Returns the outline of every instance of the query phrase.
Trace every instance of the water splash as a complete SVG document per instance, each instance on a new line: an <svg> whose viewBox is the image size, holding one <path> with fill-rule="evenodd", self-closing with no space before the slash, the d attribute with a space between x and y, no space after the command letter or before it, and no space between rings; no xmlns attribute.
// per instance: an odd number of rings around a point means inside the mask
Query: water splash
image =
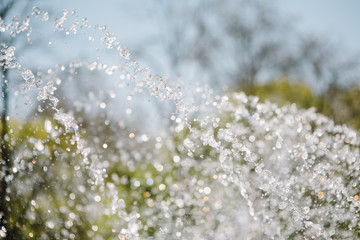
<svg viewBox="0 0 360 240"><path fill-rule="evenodd" d="M89 42L99 41L106 51L115 52L119 58L110 65L100 58L92 61L75 59L68 64L59 64L44 71L38 70L35 74L16 59L16 48L2 43L0 60L4 69L13 69L22 77L27 87L36 93L41 112L47 108L53 119L46 119L43 125L30 128L40 135L28 134L23 135L13 127L15 133L8 140L16 148L11 176L1 175L10 185L8 194L9 202L14 201L13 192L30 199L26 217L29 222L46 218L46 228L56 236L74 239L81 235L83 220L86 224L86 238L98 238L141 239L145 237L155 237L159 239L229 239L346 238L357 238L360 226L358 209L359 159L360 140L357 132L344 126L338 126L324 116L315 113L313 109L300 110L294 105L279 107L269 102L259 103L257 97L249 97L242 93L232 93L221 96L213 96L212 91L197 85L193 92L202 93L203 102L196 104L185 98L181 85L154 74L130 58L130 51L101 25L90 26L86 18L81 19L65 9L63 15L54 21L54 31L76 35L81 31L96 31L88 38ZM163 104L168 101L176 108L168 117L172 124L163 135L148 135L130 124L134 119L130 105L134 98L145 101L141 96L147 94ZM66 80L76 80L78 73L87 71L99 73L102 90L89 92L87 101L75 97L74 106L78 111L68 110L60 106L66 102L56 95ZM42 19L45 23L50 17L47 11L34 7L32 15L22 21L16 16L10 24L1 22L1 31L13 37L24 31L31 32L30 21L43 13ZM117 104L116 112L125 109L126 117L109 117L107 112L111 103ZM60 180L59 185L47 186L49 193L41 191L52 178ZM124 107L120 99L123 88L129 90ZM48 205L55 196L59 197L57 209ZM91 118L91 110L99 115L87 123L85 117ZM33 230L21 229L30 236L34 236ZM46 209L50 211L46 217L38 217ZM39 186L35 194L29 190L34 186ZM2 227L0 236L6 235L6 229ZM57 193L51 191L66 189Z"/></svg>

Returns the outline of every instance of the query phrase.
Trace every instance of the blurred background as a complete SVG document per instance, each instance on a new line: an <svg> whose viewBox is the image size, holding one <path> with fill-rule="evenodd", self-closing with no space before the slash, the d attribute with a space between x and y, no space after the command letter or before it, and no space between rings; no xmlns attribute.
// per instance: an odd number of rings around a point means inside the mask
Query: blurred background
<svg viewBox="0 0 360 240"><path fill-rule="evenodd" d="M295 103L301 108L315 107L317 111L331 117L338 124L346 123L356 128L360 127L359 85L360 33L356 26L360 19L357 11L360 7L360 3L354 0L343 3L336 1L289 1L279 0L270 2L254 0L196 1L183 1L179 2L159 0L119 1L110 0L105 3L98 3L91 1L64 1L58 2L40 1L25 1L17 0L7 11L11 16L33 5L48 9L50 13L58 14L64 9L75 10L77 15L85 17L93 24L106 25L109 32L113 33L122 44L128 47L134 59L161 76L180 81L185 85L208 84L218 93L231 90L241 90L251 95L258 95L263 102L267 99L279 104L287 102ZM68 47L64 41L59 49L67 49L53 54L54 63L60 59L64 62L77 56L84 57L94 55L80 42ZM52 64L48 57L42 64ZM62 42L61 37L57 42Z"/></svg>
<svg viewBox="0 0 360 240"><path fill-rule="evenodd" d="M197 82L208 84L216 91L241 90L249 94L259 96L262 101L267 99L280 104L287 102L295 103L301 108L315 107L317 111L330 117L340 124L344 123L360 128L359 78L360 32L356 24L360 22L359 13L360 3L354 0L345 2L333 1L256 1L245 0L207 1L142 1L112 1L102 4L86 1L63 1L59 3L46 3L48 8L56 10L66 9L77 9L79 15L88 17L89 21L107 25L109 31L115 34L122 43L128 47L134 58L158 74L174 79L180 78L184 84L193 84Z"/></svg>
<svg viewBox="0 0 360 240"><path fill-rule="evenodd" d="M179 93L196 99L196 86L208 86L215 95L238 91L259 97L260 101L270 101L278 104L295 103L300 108L313 108L340 124L346 124L356 129L360 128L360 34L357 26L360 21L360 2L353 0L346 1L324 0L313 1L207 0L190 1L144 0L131 1L119 0L98 1L80 0L47 1L1 0L0 5L1 87L1 175L0 212L4 213L0 223L16 239L32 238L39 239L123 239L122 228L136 232L141 229L143 236L153 237L159 230L159 222L169 218L169 229L176 229L179 219L189 226L204 225L204 232L211 237L215 227L205 222L202 214L213 211L212 220L221 226L217 217L224 213L231 216L218 233L231 232L241 226L230 218L238 219L236 208L242 208L235 199L243 199L236 188L224 188L222 183L215 181L222 173L218 166L218 156L204 146L204 153L188 152L186 145L192 145L190 134L177 116L174 105L158 104L150 94L142 93L137 99L129 69L120 69L121 76L114 77L112 64L123 64L114 45L122 47L119 55L126 56L130 50L131 57L150 70L157 78L181 83L183 87ZM76 144L79 136L63 127L55 116L59 113L76 121L80 129L81 139L87 147L85 159ZM11 57L33 72L23 70L19 73L7 65ZM209 200L199 193L203 191L208 185L215 196ZM69 18L63 27L61 19L65 16ZM81 66L79 58L90 64ZM32 15L30 27L26 15ZM0 239L6 233L0 227ZM169 131L164 137L159 130ZM224 191L231 197L223 199ZM10 46L16 46L13 56ZM157 128L152 128L150 123L157 123ZM163 202L169 203L167 207L161 208ZM233 223L233 227L227 228L227 223ZM199 185L192 189L194 181ZM88 22L94 27L86 28ZM10 24L15 30L10 33ZM106 44L96 43L95 39Z"/></svg>

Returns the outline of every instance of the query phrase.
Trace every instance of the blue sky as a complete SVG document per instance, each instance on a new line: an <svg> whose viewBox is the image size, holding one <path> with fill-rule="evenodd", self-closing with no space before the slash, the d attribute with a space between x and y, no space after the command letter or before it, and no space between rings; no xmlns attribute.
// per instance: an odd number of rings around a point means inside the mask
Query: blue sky
<svg viewBox="0 0 360 240"><path fill-rule="evenodd" d="M198 80L207 78L197 75L197 69L190 67L177 72L169 66L169 62L164 55L164 50L161 45L161 41L164 36L164 28L160 22L165 20L159 7L161 2L167 2L167 0L105 0L101 1L91 0L73 0L51 1L37 0L36 2L43 8L52 9L52 17L62 15L62 9L75 10L80 17L87 17L91 25L99 24L108 25L108 31L114 34L123 46L127 46L132 53L133 59L138 60L142 66L148 67L155 73L173 78L181 76L183 80L187 80L192 83L194 79ZM344 1L332 0L277 0L272 2L285 19L290 19L292 25L301 32L314 34L322 39L327 39L335 46L344 51L345 55L348 53L353 54L360 53L360 31L358 25L360 22L360 1L356 0L348 0ZM68 49L67 53L61 52L64 58L69 57L73 58L82 57L92 54L89 49L79 43L76 48Z"/></svg>
<svg viewBox="0 0 360 240"><path fill-rule="evenodd" d="M59 13L54 10L54 15L61 15L60 11L65 8L69 10L76 9L79 16L86 16L89 20L91 24L104 24L108 26L108 30L116 35L119 40L132 51L144 52L141 48L152 38L157 35L161 36L159 24L159 0L106 0L102 1L88 0L64 0L55 2L44 2L49 8L58 9ZM273 1L276 7L285 18L289 18L295 23L292 25L302 32L310 33L328 40L338 47L351 53L360 53L360 27L358 26L360 22L360 1L356 0L348 0L344 1L332 0L279 0ZM155 61L149 58L143 60L145 65L150 67ZM156 61L160 61L160 66L164 66L159 57Z"/></svg>
<svg viewBox="0 0 360 240"><path fill-rule="evenodd" d="M347 0L343 1L335 0L278 0L274 2L279 8L281 12L295 20L297 25L301 30L325 36L333 40L342 42L351 49L360 51L360 29L359 25L360 21L360 1L356 0ZM120 38L123 37L125 41L135 35L148 31L149 29L143 27L148 23L154 21L157 7L155 1L135 0L131 1L117 0L94 1L84 0L63 0L56 3L60 11L64 8L70 9L75 8L80 15L88 17L91 22L105 24L109 26L110 30L116 33ZM54 7L54 2L52 2L49 6ZM119 35L123 35L126 30L126 37Z"/></svg>
<svg viewBox="0 0 360 240"><path fill-rule="evenodd" d="M297 21L297 25L301 31L311 32L312 33L322 35L342 44L350 51L355 51L360 52L360 1L356 0L347 0L343 1L333 0L300 0L302 1L294 0L278 0L279 9L284 13L293 17Z"/></svg>
<svg viewBox="0 0 360 240"><path fill-rule="evenodd" d="M43 8L52 9L51 13L52 17L57 16L61 16L62 9L76 9L78 16L87 17L92 25L99 24L104 24L108 26L108 30L116 35L118 40L124 45L129 47L133 51L142 51L141 47L148 43L149 36L160 33L161 29L159 26L158 7L155 0L105 0L101 1L89 0L73 0L51 1L39 0L34 2ZM276 3L281 13L292 18L300 31L308 32L327 38L338 43L351 52L356 53L360 53L360 31L359 27L360 19L360 1L356 0L348 0L344 1L332 0L278 0L273 2ZM62 56L67 57L76 58L82 56L76 56L78 53L71 48L66 51L62 50ZM151 58L141 60L142 65L150 67L155 64ZM79 54L89 53L89 49L82 49ZM162 62L161 55L156 55L158 61ZM66 63L66 60L60 59L61 62ZM48 61L45 57L42 62ZM54 55L57 61L58 56ZM156 53L157 49L152 49ZM63 45L68 43L64 42Z"/></svg>

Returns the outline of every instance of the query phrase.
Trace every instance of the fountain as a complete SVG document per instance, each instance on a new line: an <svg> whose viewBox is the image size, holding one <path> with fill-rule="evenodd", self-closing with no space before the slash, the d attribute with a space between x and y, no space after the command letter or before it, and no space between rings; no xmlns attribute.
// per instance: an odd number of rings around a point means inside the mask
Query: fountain
<svg viewBox="0 0 360 240"><path fill-rule="evenodd" d="M186 98L180 84L156 75L130 58L130 52L102 25L90 25L87 19L65 10L61 16L52 21L47 11L34 7L30 16L23 19L14 16L12 23L0 22L1 34L14 38L24 37L30 43L36 27L47 26L50 33L46 46L57 48L62 45L53 41L50 34L59 35L69 43L84 39L96 56L59 63L45 69L31 67L31 60L37 53L27 59L19 56L16 46L2 43L0 57L3 74L3 108L10 109L8 98L14 96L27 104L26 107L19 105L17 114L9 114L7 109L2 117L1 212L0 237L6 239L260 239L318 239L359 238L360 227L359 212L359 159L360 139L357 132L345 126L337 126L329 119L316 113L314 109L302 110L293 105L279 107L269 102L259 103L257 98L240 93L230 93L221 96L214 95L210 87L195 86L193 90L194 100ZM156 112L158 105L170 106L167 112ZM9 81L20 77L21 81L16 86ZM111 61L101 55L111 55ZM100 45L90 45L99 40Z"/></svg>

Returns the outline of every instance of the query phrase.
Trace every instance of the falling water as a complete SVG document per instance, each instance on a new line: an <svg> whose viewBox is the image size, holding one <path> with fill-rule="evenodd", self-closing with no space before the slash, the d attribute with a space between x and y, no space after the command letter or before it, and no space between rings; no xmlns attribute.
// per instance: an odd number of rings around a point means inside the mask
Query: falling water
<svg viewBox="0 0 360 240"><path fill-rule="evenodd" d="M63 45L51 42L51 34L58 35L69 44L85 37L90 51L98 56L58 63L44 70L26 65L18 55L16 46L1 43L1 66L15 76L21 76L22 82L16 85L22 93L15 95L15 87L11 89L13 95L24 100L31 107L32 115L23 123L14 116L8 116L10 124L6 139L12 151L11 166L8 175L3 166L1 178L8 183L5 200L9 216L2 216L8 223L0 228L0 237L4 237L13 229L19 229L22 235L37 239L148 239L332 239L360 237L359 204L359 156L360 140L357 132L345 126L335 125L333 121L316 113L314 109L300 110L294 105L278 106L269 102L259 103L257 98L236 92L218 96L208 87L196 86L192 89L193 99L186 98L182 85L157 75L131 58L129 50L102 25L90 25L87 19L65 9L62 15L53 20L47 11L34 7L31 15L23 19L14 16L12 23L0 22L0 32L15 38L25 37L28 43L36 44L32 33L37 26L52 25L47 46L58 48ZM110 61L100 54L112 56ZM151 115L159 115L154 120L149 119ZM155 110L164 105L163 112Z"/></svg>

